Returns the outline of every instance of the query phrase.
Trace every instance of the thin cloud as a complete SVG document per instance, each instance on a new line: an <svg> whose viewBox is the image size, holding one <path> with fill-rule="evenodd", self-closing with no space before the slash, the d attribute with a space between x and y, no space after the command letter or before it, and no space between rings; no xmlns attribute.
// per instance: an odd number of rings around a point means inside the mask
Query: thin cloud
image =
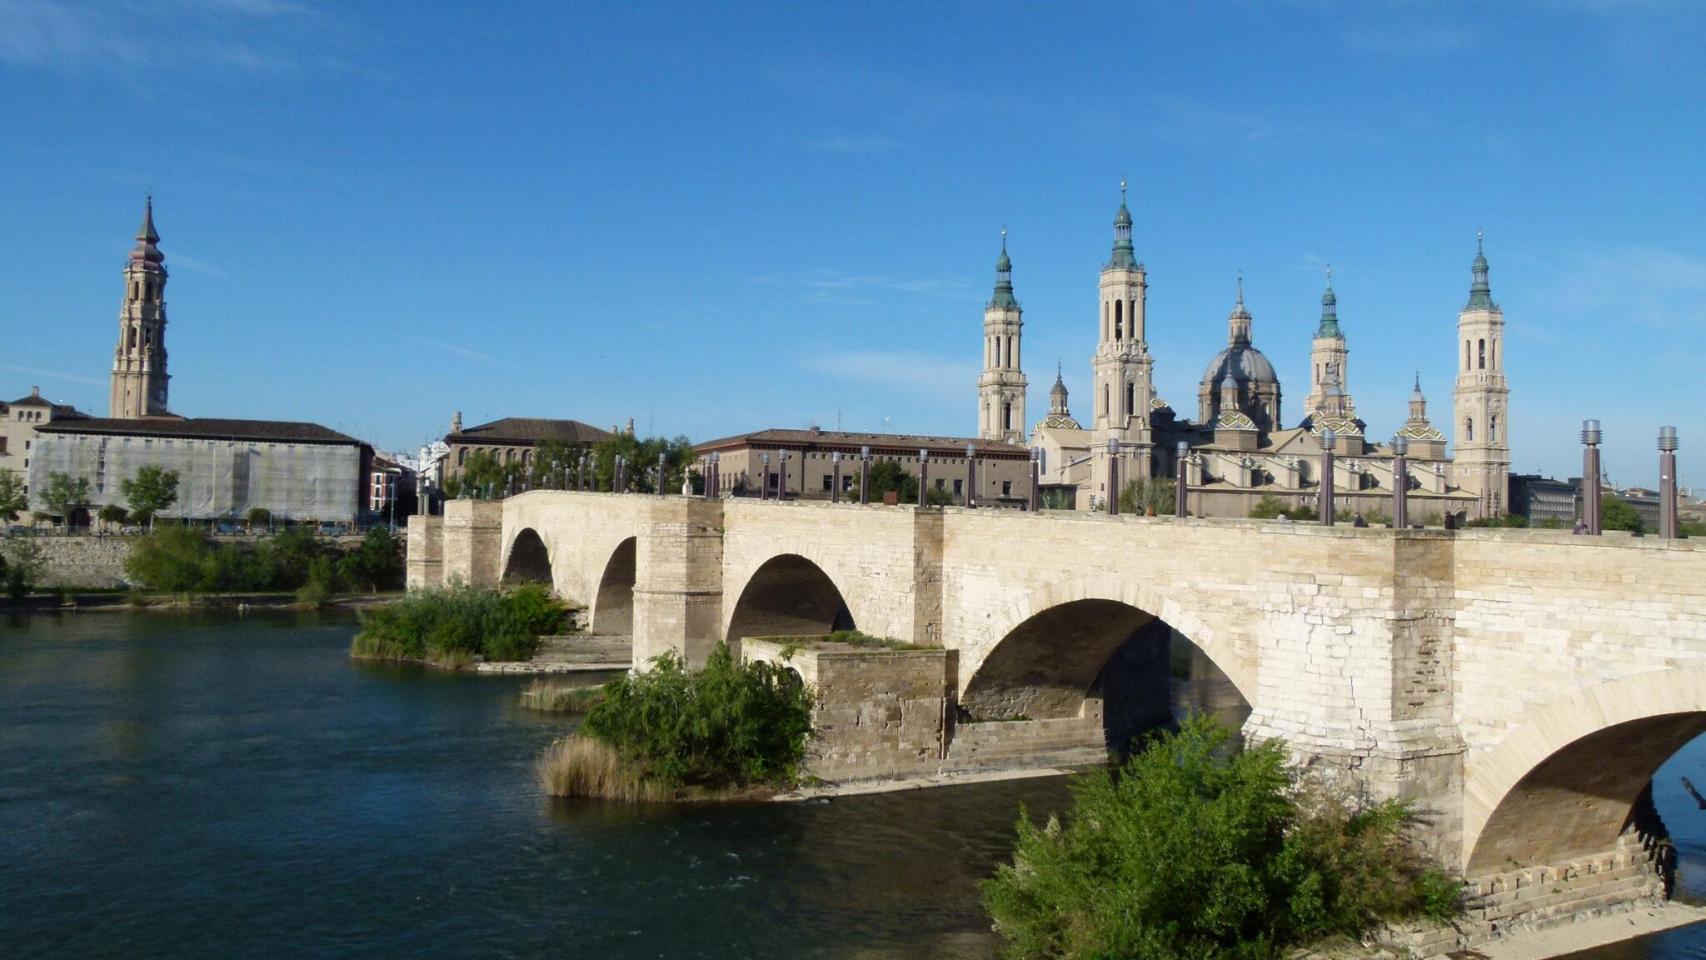
<svg viewBox="0 0 1706 960"><path fill-rule="evenodd" d="M866 154L892 151L900 146L899 142L883 135L870 135L858 136L842 135L826 137L808 141L806 145L808 149L821 152L849 154Z"/></svg>
<svg viewBox="0 0 1706 960"><path fill-rule="evenodd" d="M54 69L98 69L145 64L154 70L185 69L208 72L280 73L300 66L325 64L329 19L303 4L286 0L166 0L147 18L136 20L126 5L86 6L55 0L0 0L0 62Z"/></svg>
<svg viewBox="0 0 1706 960"><path fill-rule="evenodd" d="M0 368L14 372L60 380L97 386L104 385L105 381L99 379L76 374L44 369L10 365L4 365Z"/></svg>
<svg viewBox="0 0 1706 960"><path fill-rule="evenodd" d="M958 397L964 394L967 384L975 383L979 371L975 364L917 353L868 350L836 353L805 358L801 363L803 369L826 377L900 389L933 396Z"/></svg>
<svg viewBox="0 0 1706 960"><path fill-rule="evenodd" d="M1467 26L1437 23L1425 24L1370 24L1351 28L1341 32L1340 41L1346 50L1353 53L1410 60L1426 59L1453 54L1476 47L1478 40L1476 33Z"/></svg>
<svg viewBox="0 0 1706 960"><path fill-rule="evenodd" d="M873 274L852 274L829 268L819 268L794 276L765 276L753 278L751 282L758 284L800 288L806 292L806 298L813 303L864 304L875 302L874 295L887 292L913 295L958 298L966 296L971 286L965 278L896 278Z"/></svg>
<svg viewBox="0 0 1706 960"><path fill-rule="evenodd" d="M169 253L170 266L174 268L184 268L193 272L229 282L235 279L231 274L212 263L184 254L180 251L173 251Z"/></svg>
<svg viewBox="0 0 1706 960"><path fill-rule="evenodd" d="M0 0L0 23L7 25L0 32L0 61L16 64L62 66L68 61L92 58L109 58L128 63L137 62L140 53L135 46L122 38L125 34L103 30L88 11L71 8L54 0Z"/></svg>
<svg viewBox="0 0 1706 960"><path fill-rule="evenodd" d="M489 354L463 346L432 339L406 335L405 339L443 351L472 359L491 365L501 365L501 361Z"/></svg>
<svg viewBox="0 0 1706 960"><path fill-rule="evenodd" d="M1681 329L1697 333L1706 332L1706 256L1647 246L1630 245L1610 250L1583 252L1563 257L1557 282L1558 302L1553 309L1599 317L1613 317L1658 330Z"/></svg>

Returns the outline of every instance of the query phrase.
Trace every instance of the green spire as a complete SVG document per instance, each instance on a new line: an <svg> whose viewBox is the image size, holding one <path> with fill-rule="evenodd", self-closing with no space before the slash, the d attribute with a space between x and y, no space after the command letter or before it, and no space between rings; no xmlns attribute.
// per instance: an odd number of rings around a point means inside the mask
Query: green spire
<svg viewBox="0 0 1706 960"><path fill-rule="evenodd" d="M1489 310L1496 309L1496 304L1491 300L1488 276L1488 264L1483 251L1483 232L1477 230L1477 254L1472 264L1472 283L1469 300L1465 309L1469 310L1478 309Z"/></svg>
<svg viewBox="0 0 1706 960"><path fill-rule="evenodd" d="M1135 259L1131 237L1132 219L1126 200L1127 182L1122 178L1121 185L1121 202L1114 222L1115 236L1111 258L1105 269L1118 269L1133 270L1141 268Z"/></svg>
<svg viewBox="0 0 1706 960"><path fill-rule="evenodd" d="M1326 269L1327 286L1322 298L1322 306L1320 322L1315 335L1315 339L1334 339L1343 340L1344 336L1338 324L1336 312L1336 295L1331 286L1332 269L1330 265Z"/></svg>
<svg viewBox="0 0 1706 960"><path fill-rule="evenodd" d="M988 305L989 308L1008 309L1018 309L1019 305L1014 297L1011 276L1011 262L1006 249L1006 231L1004 227L1001 232L1001 252L996 263L996 279L993 296Z"/></svg>

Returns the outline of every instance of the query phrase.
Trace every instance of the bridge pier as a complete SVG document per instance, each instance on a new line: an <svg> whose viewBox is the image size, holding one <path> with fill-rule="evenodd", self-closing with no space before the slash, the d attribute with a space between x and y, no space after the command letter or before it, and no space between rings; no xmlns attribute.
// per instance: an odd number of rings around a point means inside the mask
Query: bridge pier
<svg viewBox="0 0 1706 960"><path fill-rule="evenodd" d="M638 666L665 652L676 652L692 667L701 667L721 637L723 540L721 503L674 497L650 499L646 529L637 539L637 560L633 602L634 663Z"/></svg>

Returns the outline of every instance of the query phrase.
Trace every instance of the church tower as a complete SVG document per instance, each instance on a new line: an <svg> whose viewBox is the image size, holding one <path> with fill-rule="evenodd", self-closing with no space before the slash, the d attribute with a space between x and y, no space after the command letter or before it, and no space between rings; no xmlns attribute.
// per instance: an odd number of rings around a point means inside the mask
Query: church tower
<svg viewBox="0 0 1706 960"><path fill-rule="evenodd" d="M1454 477L1459 489L1479 496L1479 517L1497 517L1508 510L1508 481L1510 462L1506 417L1509 390L1503 371L1503 311L1491 300L1487 261L1482 250L1482 236L1477 234L1477 255L1472 264L1472 284L1469 301L1458 318L1459 370L1454 391L1455 409Z"/></svg>
<svg viewBox="0 0 1706 960"><path fill-rule="evenodd" d="M1011 262L1006 251L1006 232L1003 228L1001 252L996 264L996 278L993 296L986 306L984 317L985 351L983 372L979 380L979 438L1024 445L1027 426L1025 406L1028 384L1021 367L1022 310L1014 295L1011 274Z"/></svg>
<svg viewBox="0 0 1706 960"><path fill-rule="evenodd" d="M1126 202L1126 182L1121 182L1121 203L1115 218L1113 251L1100 276L1100 334L1093 362L1092 473L1091 496L1099 502L1120 492L1106 490L1108 441L1117 439L1122 460L1121 482L1154 476L1153 437L1150 418L1153 397L1152 374L1153 362L1145 340L1146 276L1144 265L1135 258L1131 234L1133 221Z"/></svg>
<svg viewBox="0 0 1706 960"><path fill-rule="evenodd" d="M146 202L144 217L124 271L125 295L119 319L119 335L111 377L109 417L129 419L168 415L168 391L167 354L164 342L165 315L164 292L167 276L162 254L157 246L159 237L152 222L151 196Z"/></svg>
<svg viewBox="0 0 1706 960"><path fill-rule="evenodd" d="M1331 373L1336 373L1336 387L1340 395L1334 403L1342 403L1346 411L1342 416L1354 416L1354 407L1349 396L1347 366L1348 348L1336 314L1336 295L1331 286L1332 267L1327 268L1327 287L1322 297L1321 317L1312 342L1311 355L1311 389L1304 403L1306 415L1322 412L1322 403L1327 395L1326 387Z"/></svg>

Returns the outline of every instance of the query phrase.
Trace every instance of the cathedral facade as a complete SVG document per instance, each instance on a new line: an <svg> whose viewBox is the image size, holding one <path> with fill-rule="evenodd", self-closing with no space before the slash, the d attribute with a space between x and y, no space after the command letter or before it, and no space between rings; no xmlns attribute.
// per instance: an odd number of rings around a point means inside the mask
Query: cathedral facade
<svg viewBox="0 0 1706 960"><path fill-rule="evenodd" d="M1182 460L1191 514L1242 518L1266 498L1275 498L1287 509L1317 506L1324 483L1331 483L1338 508L1379 522L1389 513L1396 482L1408 485L1412 518L1429 522L1499 516L1508 509L1509 450L1505 419L1509 390L1503 375L1502 313L1491 299L1486 259L1477 245L1469 302L1458 317L1458 376L1454 398L1455 462L1447 449L1447 435L1431 423L1418 377L1403 425L1393 434L1407 445L1407 476L1398 477L1392 440L1372 440L1352 398L1347 376L1349 351L1329 273L1312 342L1309 384L1299 416L1287 423L1279 374L1254 342L1254 318L1246 305L1241 277L1227 321L1227 345L1210 360L1198 384L1194 417L1181 417L1153 388L1154 360L1147 345L1146 272L1132 245L1132 222L1123 184L1111 255L1100 274L1090 413L1086 425L1072 415L1065 383L1057 370L1048 413L1030 431L1029 445L1039 451L1045 503L1097 511L1122 492L1109 483L1116 461L1119 488L1176 477ZM994 295L985 313L985 365L979 384L981 437L1012 441L1012 412L1023 413L1024 376L1019 366L1021 327L1004 234ZM1330 437L1335 454L1334 477L1322 478L1322 453Z"/></svg>

